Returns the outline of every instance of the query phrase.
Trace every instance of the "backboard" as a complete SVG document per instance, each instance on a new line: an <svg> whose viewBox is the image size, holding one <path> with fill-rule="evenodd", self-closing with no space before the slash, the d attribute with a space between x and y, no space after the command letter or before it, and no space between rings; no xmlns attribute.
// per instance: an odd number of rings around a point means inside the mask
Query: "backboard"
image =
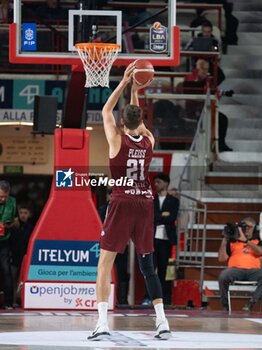
<svg viewBox="0 0 262 350"><path fill-rule="evenodd" d="M60 0L60 7L56 7L57 0L40 0L36 1L30 0L14 0L14 22L10 25L9 46L9 59L10 63L77 65L82 65L74 45L77 43L94 41L121 44L121 49L113 65L126 65L135 59L144 58L150 60L154 66L175 66L180 64L180 44L179 29L176 25L176 0L159 0L159 2L139 1L123 1L87 0ZM161 31L157 32L152 26L155 21L161 22Z"/></svg>

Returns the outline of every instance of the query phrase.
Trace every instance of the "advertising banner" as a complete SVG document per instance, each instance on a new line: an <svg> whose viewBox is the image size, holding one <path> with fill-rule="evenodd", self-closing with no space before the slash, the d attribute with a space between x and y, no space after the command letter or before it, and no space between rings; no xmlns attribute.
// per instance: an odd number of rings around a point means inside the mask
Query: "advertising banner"
<svg viewBox="0 0 262 350"><path fill-rule="evenodd" d="M96 283L72 283L62 282L25 282L24 289L24 309L48 309L93 310L97 310L96 293ZM114 285L111 283L111 290L109 300L109 310L114 309Z"/></svg>
<svg viewBox="0 0 262 350"><path fill-rule="evenodd" d="M57 119L58 124L61 122L62 112L65 102L65 98L67 85L67 80L41 80L31 78L33 79L0 79L0 122L33 122L33 113L35 96L52 96L56 97L58 102ZM102 124L102 116L101 111L108 98L117 85L119 81L110 81L110 88L100 87L90 88L87 97L86 103L87 123L90 124ZM118 108L116 105L114 113L115 117L118 118ZM32 49L32 45L30 45L30 49Z"/></svg>
<svg viewBox="0 0 262 350"><path fill-rule="evenodd" d="M32 258L29 270L28 280L38 280L75 281L96 282L97 268L99 254L99 242L97 241L49 240L35 240Z"/></svg>
<svg viewBox="0 0 262 350"><path fill-rule="evenodd" d="M37 49L37 34L36 24L34 23L23 23L22 26L22 50L25 51L36 51Z"/></svg>

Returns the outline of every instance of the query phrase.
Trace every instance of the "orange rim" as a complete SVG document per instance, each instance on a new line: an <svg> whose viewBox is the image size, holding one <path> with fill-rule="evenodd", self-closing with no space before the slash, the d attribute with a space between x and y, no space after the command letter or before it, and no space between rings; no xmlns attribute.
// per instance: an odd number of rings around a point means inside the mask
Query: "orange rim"
<svg viewBox="0 0 262 350"><path fill-rule="evenodd" d="M114 50L118 50L120 49L120 45L119 44L101 43L78 43L74 45L76 46L75 47L83 51L85 51L85 49L90 49L88 50L94 51L95 48L99 50L104 49L108 52Z"/></svg>

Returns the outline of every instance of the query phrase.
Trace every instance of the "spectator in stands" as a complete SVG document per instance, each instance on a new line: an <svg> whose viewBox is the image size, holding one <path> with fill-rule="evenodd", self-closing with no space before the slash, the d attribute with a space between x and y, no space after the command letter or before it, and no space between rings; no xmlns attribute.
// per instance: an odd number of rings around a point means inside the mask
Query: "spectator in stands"
<svg viewBox="0 0 262 350"><path fill-rule="evenodd" d="M142 26L147 26L153 24L150 20L152 15L148 9L146 8L146 4L144 8L138 7L134 6L130 8L131 7L125 7L123 4L122 10L123 18L123 22L126 27L131 26L137 25ZM135 33L131 35L132 39L132 42L135 49L145 49L149 50L149 37L147 32L144 36L139 33ZM135 0L134 3L137 2L142 3L147 3L150 1L148 0ZM120 2L127 3L130 1L126 0L122 1Z"/></svg>
<svg viewBox="0 0 262 350"><path fill-rule="evenodd" d="M170 182L170 178L167 174L159 173L154 178L154 182L156 193L154 197L154 226L155 230L154 247L154 265L160 280L163 292L163 300L165 305L171 305L172 283L171 281L166 281L166 273L169 260L172 250L172 246L177 244L177 239L176 227L175 223L179 208L179 200L168 193L168 187ZM146 295L142 304L145 305L149 305L149 299Z"/></svg>
<svg viewBox="0 0 262 350"><path fill-rule="evenodd" d="M47 0L45 3L38 8L36 13L39 18L44 22L50 22L54 20L58 20L58 21L66 19L66 15L67 15L66 11L60 5L60 0Z"/></svg>
<svg viewBox="0 0 262 350"><path fill-rule="evenodd" d="M13 309L13 284L11 271L10 252L9 242L10 234L10 229L14 223L14 219L16 214L16 202L15 198L10 196L10 184L6 181L1 180L0 183L0 271L2 275L2 280L5 297L5 309Z"/></svg>
<svg viewBox="0 0 262 350"><path fill-rule="evenodd" d="M167 149L168 145L167 143L160 142L160 137L172 137L177 136L177 137L181 136L181 129L184 136L189 136L185 134L185 123L183 118L184 116L184 110L177 101L161 99L153 103L153 123L154 129L153 129L156 142L155 149L163 148L161 149Z"/></svg>
<svg viewBox="0 0 262 350"><path fill-rule="evenodd" d="M11 22L12 14L12 10L13 8L10 0L0 0L0 24L9 23ZM0 33L0 47L1 59L2 65L4 64L8 64L8 45L9 47L8 40L8 33L5 29L1 28Z"/></svg>
<svg viewBox="0 0 262 350"><path fill-rule="evenodd" d="M207 38L212 38L213 40L213 50L215 51L219 51L219 42L217 38L213 35L213 26L211 22L207 20L208 21L203 22L201 26L201 33L198 34L198 37Z"/></svg>
<svg viewBox="0 0 262 350"><path fill-rule="evenodd" d="M202 51L201 46L203 46L203 51L221 52L219 40L213 35L213 26L211 22L207 20L206 20L202 23L201 27L201 31L197 36L197 38L203 38L203 45L201 45L202 39L199 45L199 42L198 45L197 51ZM220 66L218 64L217 69L217 85L220 85L225 79L226 78L224 73ZM194 46L195 38L192 38L187 45L186 44L185 50L195 50ZM214 73L214 67L213 63L211 59L209 59L209 72L213 77ZM208 48L205 42L205 39L212 39L211 46ZM196 63L196 59L192 61Z"/></svg>
<svg viewBox="0 0 262 350"><path fill-rule="evenodd" d="M209 62L203 59L198 59L196 63L196 68L193 69L191 73L185 76L184 81L183 87L184 93L200 93L206 90L212 83L211 79L209 75ZM228 120L227 116L220 112L219 113L218 123L219 145L219 152L232 151L232 149L227 146L225 142L228 124ZM200 116L203 106L203 101L193 101L187 100L186 107L186 111L189 116L194 118L198 120ZM217 90L217 94L221 94L218 88ZM197 87L195 86L197 81Z"/></svg>
<svg viewBox="0 0 262 350"><path fill-rule="evenodd" d="M128 305L128 299L129 283L130 275L128 272L128 250L129 252L128 246L127 246L123 254L118 253L115 260L115 264L117 275L117 303L119 306L124 305ZM112 193L112 188L108 187L107 189L106 196L106 203L103 205L99 207L98 211L102 222L104 222L106 216L108 205L109 205Z"/></svg>
<svg viewBox="0 0 262 350"><path fill-rule="evenodd" d="M221 302L224 309L228 310L228 293L229 285L236 280L241 281L257 281L258 284L256 289L248 304L244 306L243 311L251 311L253 307L262 297L262 273L261 266L262 246L262 242L259 237L257 232L255 220L251 217L244 217L237 229L237 236L230 230L224 229L223 234L224 235L219 249L218 258L220 262L227 262L228 268L222 271L219 277L219 283Z"/></svg>
<svg viewBox="0 0 262 350"><path fill-rule="evenodd" d="M206 89L211 85L211 80L209 74L209 62L204 59L198 59L196 63L196 67L192 70L192 72L185 76L184 81L185 83L186 81L193 82L191 81L198 82L203 82L203 88Z"/></svg>
<svg viewBox="0 0 262 350"><path fill-rule="evenodd" d="M196 36L199 38L212 38L213 50L215 52L219 52L219 42L217 38L213 35L213 26L211 22L207 20L205 20L201 25L201 32ZM184 49L187 50L193 50L194 38L192 38L186 45Z"/></svg>
<svg viewBox="0 0 262 350"><path fill-rule="evenodd" d="M11 259L11 265L14 284L16 290L17 290L20 272L21 267L24 255L26 254L29 239L34 227L32 219L32 210L28 204L20 204L18 207L18 216L15 221L13 226L10 231L11 235L10 237ZM17 300L14 301L17 303Z"/></svg>
<svg viewBox="0 0 262 350"><path fill-rule="evenodd" d="M238 43L238 38L237 33L239 22L239 20L232 14L233 10L233 3L229 2L231 3L225 3L224 6L225 12L226 26L225 35L223 39L223 45L224 47L223 52L226 53L227 51L227 46L230 45L237 45Z"/></svg>
<svg viewBox="0 0 262 350"><path fill-rule="evenodd" d="M172 246L177 244L177 237L175 221L176 221L179 208L179 200L168 193L168 188L170 181L168 174L160 173L154 177L154 182L156 193L154 197L154 224L155 228L154 251L154 262L162 287L164 304L171 304L172 285L171 281L166 281L166 272L169 259L171 255Z"/></svg>
<svg viewBox="0 0 262 350"><path fill-rule="evenodd" d="M237 45L238 41L237 31L239 23L238 19L232 14L233 8L233 4L231 1L227 3L227 0L191 0L191 2L202 3L218 4L222 4L224 9L226 26L224 36L222 37L223 47L223 53L227 53L227 45ZM202 15L202 10L198 10L197 13L197 18L192 21L190 25L192 27L196 27L202 24L202 22L206 20L206 19L207 18Z"/></svg>
<svg viewBox="0 0 262 350"><path fill-rule="evenodd" d="M13 7L10 0L1 0L0 5L0 23L9 23L10 21L11 15L13 8Z"/></svg>

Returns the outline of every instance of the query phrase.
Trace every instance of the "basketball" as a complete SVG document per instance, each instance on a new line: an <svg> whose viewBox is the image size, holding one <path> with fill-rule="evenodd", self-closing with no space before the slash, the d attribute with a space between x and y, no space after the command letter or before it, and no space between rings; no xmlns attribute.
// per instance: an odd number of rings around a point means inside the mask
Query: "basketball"
<svg viewBox="0 0 262 350"><path fill-rule="evenodd" d="M153 27L155 29L160 29L161 27L161 23L157 21L158 22L154 22Z"/></svg>
<svg viewBox="0 0 262 350"><path fill-rule="evenodd" d="M133 72L133 78L138 85L143 85L151 82L154 76L154 68L151 62L147 60L143 59L138 59L135 64L135 68Z"/></svg>

